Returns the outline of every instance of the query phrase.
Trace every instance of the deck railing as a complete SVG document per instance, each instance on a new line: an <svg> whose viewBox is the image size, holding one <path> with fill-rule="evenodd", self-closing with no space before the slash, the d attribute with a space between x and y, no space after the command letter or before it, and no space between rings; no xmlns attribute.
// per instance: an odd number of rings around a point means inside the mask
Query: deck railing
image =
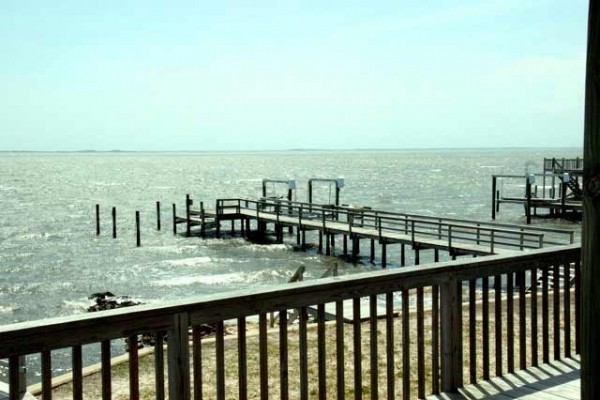
<svg viewBox="0 0 600 400"><path fill-rule="evenodd" d="M565 158L544 158L544 170L547 171L559 172L568 171L581 171L583 168L583 158L578 157L569 159Z"/></svg>
<svg viewBox="0 0 600 400"><path fill-rule="evenodd" d="M70 387L74 399L81 399L90 384L82 378L82 345L98 343L102 368L97 388L103 399L110 399L118 388L114 381L120 378L110 368L111 349L117 340L128 338L130 343L137 343L138 334L152 332L156 339L154 362L141 368L136 345L129 347L128 373L124 374L130 391L120 396L136 399L142 397L164 398L166 386L170 399L281 398L335 398L406 399L454 389L461 385L579 353L580 245L537 250L506 257L493 256L358 274L203 297L151 306L141 306L63 318L28 322L0 327L0 359L9 358L11 399L16 399L22 386L20 370L23 355L41 355L42 398L52 398L51 379L53 350L71 348L73 381ZM151 393L140 392L140 375L149 372L153 375ZM201 338L200 324L215 324L215 339ZM268 314L279 313L280 326L274 331L268 331ZM288 312L299 310L298 324L288 325ZM258 335L247 334L247 328L257 320ZM237 335L234 341L226 338L226 326ZM163 340L166 336L167 358L163 356ZM314 316L314 323L309 323L309 314Z"/></svg>
<svg viewBox="0 0 600 400"><path fill-rule="evenodd" d="M354 228L370 228L378 230L380 239L383 232L399 233L411 236L414 242L414 237L443 240L449 243L456 242L469 243L488 247L491 254L499 247L518 249L533 249L548 246L570 244L574 242L574 231L539 227L534 228L504 224L496 224L459 219L425 216L413 214L389 212L364 208L337 207L282 200L223 199L217 202L217 214L222 215L230 211L238 214L243 209L252 211L258 220L264 214L275 215L277 223L282 221L279 217L294 217L298 225L302 225L303 221L322 220L323 229L327 229L327 221L334 221L347 224L349 233Z"/></svg>

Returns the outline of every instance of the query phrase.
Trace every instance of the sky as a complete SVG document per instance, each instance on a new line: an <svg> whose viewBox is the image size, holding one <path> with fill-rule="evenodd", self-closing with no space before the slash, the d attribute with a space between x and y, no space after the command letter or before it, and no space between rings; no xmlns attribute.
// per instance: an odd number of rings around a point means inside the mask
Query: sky
<svg viewBox="0 0 600 400"><path fill-rule="evenodd" d="M552 147L582 146L587 15L587 0L430 0L408 1L388 0L159 1L3 0L0 4L0 150L38 151L117 150L162 151L327 149L393 148Z"/></svg>

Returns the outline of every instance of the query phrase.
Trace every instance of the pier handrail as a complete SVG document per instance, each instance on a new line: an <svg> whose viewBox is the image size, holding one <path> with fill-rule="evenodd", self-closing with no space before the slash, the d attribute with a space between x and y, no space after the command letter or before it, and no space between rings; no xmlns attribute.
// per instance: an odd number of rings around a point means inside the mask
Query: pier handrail
<svg viewBox="0 0 600 400"><path fill-rule="evenodd" d="M418 234L437 239L449 239L449 243L456 239L477 244L489 244L491 249L498 245L526 249L540 248L546 245L562 245L573 242L574 231L545 228L538 229L519 225L515 227L507 224L495 224L483 222L476 222L458 219L425 216L376 210L313 204L283 200L260 199L262 200L245 200L246 206L256 211L256 218L259 212L274 215L278 223L281 216L298 216L298 224L302 225L303 218L309 220L317 218L322 222L322 228L327 230L326 221L330 220L348 224L348 229L351 234L354 227L372 228L378 231L380 239L383 231L394 232L403 232L409 235L408 226L419 228L411 234ZM564 235L568 235L568 239L563 242L545 239L545 233L554 233ZM235 199L227 199L231 202L239 202ZM448 238L448 234L453 234L453 238Z"/></svg>
<svg viewBox="0 0 600 400"><path fill-rule="evenodd" d="M471 381L491 378L491 367L496 363L495 376L579 352L580 245L570 245L565 247L539 250L507 256L494 256L357 274L194 298L155 305L146 305L87 314L0 326L0 358L9 358L11 399L17 397L19 382L16 376L22 355L42 353L42 390L48 392L51 381L51 351L71 347L72 354L74 398L80 398L82 390L82 346L91 343L101 343L103 398L111 398L110 350L112 339L129 338L129 343L137 343L137 334L153 332L158 339L156 347L156 383L165 385L162 338L167 337L168 390L170 399L189 399L192 378L197 390L208 390L198 374L191 374L190 363L196 368L208 368L198 356L203 347L198 328L199 324L216 324L214 376L216 399L226 398L226 380L237 379L242 394L248 390L246 318L259 315L259 383L261 394L269 391L269 367L267 345L267 314L279 311L282 318L278 334L280 346L280 393L288 392L288 367L299 367L301 397L308 396L309 379L319 383L319 393L326 388L325 379L335 379L338 393L345 391L344 368L354 368L354 390L362 390L362 357L361 297L369 302L368 328L372 339L367 343L372 377L385 379L388 391L400 391L395 379L401 380L402 391L407 398L411 389L410 354L417 354L418 397L424 397L426 387L434 393L455 389L463 385L463 368L469 371ZM234 374L226 377L224 335L224 321L237 320L237 367ZM318 317L318 357L315 372L307 365L307 310L315 306ZM327 378L324 338L327 334L336 334L336 378ZM139 398L139 380L137 345L129 347L130 398ZM325 303L336 303L336 327L334 332L327 331L324 323ZM300 351L299 366L289 364L288 344L295 342L287 337L297 335ZM352 330L343 332L343 303L346 299L353 304ZM424 339L424 296L431 303L431 340ZM286 310L300 309L299 330L287 330ZM352 335L354 364L345 363L344 335ZM383 337L387 369L379 372L378 335ZM377 303L379 298L385 299L384 326L378 328ZM424 354L432 354L433 375L426 380ZM394 329L402 329L402 347L394 346ZM416 332L410 330L411 310L416 307ZM399 374L393 359L402 356L404 373ZM463 358L463 334L467 336L469 360ZM575 289L572 293L569 279L572 268L575 279ZM493 278L493 303L490 305L490 278ZM526 280L532 282L530 295L525 292ZM559 267L563 267L567 279L559 279ZM417 345L412 348L410 336L417 334ZM371 390L377 390L378 378L371 381ZM401 295L401 308L397 309L396 294ZM463 313L468 314L469 325L463 325ZM494 320L494 334L490 335L490 319ZM526 312L525 301L529 303L534 313ZM483 346L483 356L477 356L478 346ZM479 315L482 319L482 328L475 325ZM188 333L190 326L193 333L190 347ZM467 299L463 304L463 292L468 287ZM496 345L492 354L489 346L494 340ZM416 306L408 299L416 295ZM542 279L540 288L535 284L538 278ZM397 319L395 309L402 315Z"/></svg>

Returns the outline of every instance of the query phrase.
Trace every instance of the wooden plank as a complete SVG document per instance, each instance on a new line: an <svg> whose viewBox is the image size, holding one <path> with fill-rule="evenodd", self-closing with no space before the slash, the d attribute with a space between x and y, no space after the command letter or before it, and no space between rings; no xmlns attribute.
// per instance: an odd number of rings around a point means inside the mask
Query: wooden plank
<svg viewBox="0 0 600 400"><path fill-rule="evenodd" d="M344 332L343 305L342 301L337 301L336 304L336 374L337 398L341 400L345 400L345 377L344 344Z"/></svg>
<svg viewBox="0 0 600 400"><path fill-rule="evenodd" d="M542 270L542 335L542 362L546 363L550 362L549 353L549 296L548 267L543 267Z"/></svg>
<svg viewBox="0 0 600 400"><path fill-rule="evenodd" d="M378 360L378 354L377 313L377 295L373 295L369 297L370 303L370 322L369 326L370 334L370 382L371 400L377 400L379 391L378 379L379 375Z"/></svg>
<svg viewBox="0 0 600 400"><path fill-rule="evenodd" d="M439 353L440 346L439 333L439 286L435 285L432 288L432 313L431 311L432 324L432 392L436 394L440 392L440 384L439 361L440 360Z"/></svg>
<svg viewBox="0 0 600 400"><path fill-rule="evenodd" d="M215 324L215 358L216 364L215 368L216 372L216 396L217 400L225 400L226 391L225 390L225 382L226 378L225 371L225 359L224 336L224 325L222 321L220 321ZM261 314L262 319L259 325L259 330L262 326L264 322L266 326L266 314ZM261 362L261 379L262 381L263 372ZM261 345L259 351L262 357L262 343ZM262 388L262 382L261 383L261 390Z"/></svg>
<svg viewBox="0 0 600 400"><path fill-rule="evenodd" d="M260 388L260 398L263 400L267 400L269 392L268 369L268 354L267 317L267 313L261 313L259 316L259 356ZM306 318L302 313L306 311L301 309L300 318L300 326L305 328Z"/></svg>
<svg viewBox="0 0 600 400"><path fill-rule="evenodd" d="M300 400L308 400L309 396L308 385L308 357L307 328L307 319L308 317L306 307L302 307L299 311L299 358L300 380Z"/></svg>
<svg viewBox="0 0 600 400"><path fill-rule="evenodd" d="M168 348L169 398L186 400L190 400L190 378L188 336L189 319L187 313L179 313L172 316L172 323L168 335Z"/></svg>
<svg viewBox="0 0 600 400"><path fill-rule="evenodd" d="M478 338L476 336L476 279L471 279L469 282L469 369L470 383L473 384L477 382L477 354L476 343Z"/></svg>
<svg viewBox="0 0 600 400"><path fill-rule="evenodd" d="M561 357L561 336L560 305L561 302L560 297L560 286L559 269L560 267L558 262L556 262L553 267L553 343L553 348L554 352L553 357L556 360Z"/></svg>
<svg viewBox="0 0 600 400"><path fill-rule="evenodd" d="M424 335L425 337L424 328L424 295L423 288L417 288L417 315L416 313L417 321L417 366L418 388L417 392L418 398L425 398L425 356Z"/></svg>
<svg viewBox="0 0 600 400"><path fill-rule="evenodd" d="M353 330L353 345L354 367L354 396L355 400L362 400L362 357L361 334L361 317L360 298L353 298L353 309L354 313Z"/></svg>
<svg viewBox="0 0 600 400"><path fill-rule="evenodd" d="M503 326L502 322L503 318L502 301L502 276L497 274L494 278L494 305L495 315L494 319L495 331L495 368L496 376L501 376L503 373Z"/></svg>
<svg viewBox="0 0 600 400"><path fill-rule="evenodd" d="M403 367L402 372L402 381L403 383L402 398L406 400L410 399L410 327L409 304L409 289L402 290L402 363Z"/></svg>
<svg viewBox="0 0 600 400"><path fill-rule="evenodd" d="M486 380L490 379L490 352L489 348L490 343L489 332L489 278L485 276L482 280L482 352L483 379Z"/></svg>
<svg viewBox="0 0 600 400"><path fill-rule="evenodd" d="M527 365L527 348L526 341L527 337L526 324L527 319L526 312L526 302L525 273L521 272L517 274L519 286L519 354L519 369L525 369Z"/></svg>
<svg viewBox="0 0 600 400"><path fill-rule="evenodd" d="M515 371L514 352L514 338L515 334L514 327L514 274L510 273L507 274L506 291L506 300L507 305L506 310L507 314L506 321L507 319L506 336L507 362L507 369L508 373L512 373Z"/></svg>
<svg viewBox="0 0 600 400"><path fill-rule="evenodd" d="M279 349L280 355L279 359L280 363L280 400L289 400L289 379L288 372L289 374L288 355L288 323L287 310L280 310L279 314L280 318L279 333ZM242 399L240 395L240 400Z"/></svg>
<svg viewBox="0 0 600 400"><path fill-rule="evenodd" d="M326 363L326 352L325 309L325 304L319 304L317 308L318 312L317 321L317 347L318 353L317 357L318 371L318 395L320 400L326 400L327 383L326 374L327 370Z"/></svg>
<svg viewBox="0 0 600 400"><path fill-rule="evenodd" d="M537 268L533 268L530 273L531 291L530 301L531 323L531 331L530 335L531 339L531 366L539 366L538 337L538 306L537 308L538 300L538 294L537 277L538 275Z"/></svg>
<svg viewBox="0 0 600 400"><path fill-rule="evenodd" d="M393 293L386 293L386 370L387 392L387 400L395 400L395 365L394 335L394 326Z"/></svg>
<svg viewBox="0 0 600 400"><path fill-rule="evenodd" d="M564 266L563 292L564 296L564 341L564 353L565 357L571 357L571 350L572 346L571 339L571 267L569 263L565 263Z"/></svg>
<svg viewBox="0 0 600 400"><path fill-rule="evenodd" d="M202 352L201 325L194 325L192 329L192 354L193 372L194 394L194 400L203 400L203 395Z"/></svg>
<svg viewBox="0 0 600 400"><path fill-rule="evenodd" d="M247 400L248 396L248 384L247 361L247 355L246 318L240 317L237 321L237 327L238 335L237 339L238 365L238 398L241 400ZM285 311L279 314L280 318L280 329L287 329L287 312Z"/></svg>

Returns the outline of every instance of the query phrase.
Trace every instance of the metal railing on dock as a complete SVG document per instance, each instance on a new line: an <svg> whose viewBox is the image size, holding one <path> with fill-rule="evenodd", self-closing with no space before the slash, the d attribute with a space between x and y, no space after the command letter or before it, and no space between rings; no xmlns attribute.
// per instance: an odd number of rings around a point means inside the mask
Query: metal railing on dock
<svg viewBox="0 0 600 400"><path fill-rule="evenodd" d="M573 355L580 352L580 245L538 250L506 256L495 256L345 276L191 299L157 305L126 308L90 314L28 322L0 327L0 359L9 358L11 400L19 398L23 355L41 356L41 392L46 399L52 395L52 362L54 349L70 349L73 379L70 389L75 400L84 396L82 350L84 345L94 343L99 347L86 347L86 351L97 351L102 366L98 381L90 381L106 400L119 396L134 399L145 397L179 399L202 398L290 398L329 397L361 399L368 392L371 398L423 398L426 394L457 389L467 381L475 382ZM110 367L111 350L116 339L129 338L128 373L117 375ZM149 332L156 338L153 362L142 364L138 355L137 336ZM576 286L566 284L570 279L559 280L559 266L573 266ZM217 328L214 340L201 338L200 324L212 324ZM268 314L279 312L281 324L273 331L268 330ZM300 309L298 325L291 327L287 323L288 310ZM225 321L234 321L235 340L226 340ZM252 318L258 319L258 336L249 336L246 331ZM349 302L352 311L351 324L344 324L344 304ZM325 309L330 306L334 308L335 322L325 322ZM308 307L318 310L314 325L308 321ZM140 382L147 379L156 385L141 392ZM529 282L535 282L542 277L542 286L533 285L530 294L524 291ZM115 381L122 378L128 383L117 385ZM167 341L165 358L163 343L165 337ZM119 392L124 386L128 388L128 393Z"/></svg>

